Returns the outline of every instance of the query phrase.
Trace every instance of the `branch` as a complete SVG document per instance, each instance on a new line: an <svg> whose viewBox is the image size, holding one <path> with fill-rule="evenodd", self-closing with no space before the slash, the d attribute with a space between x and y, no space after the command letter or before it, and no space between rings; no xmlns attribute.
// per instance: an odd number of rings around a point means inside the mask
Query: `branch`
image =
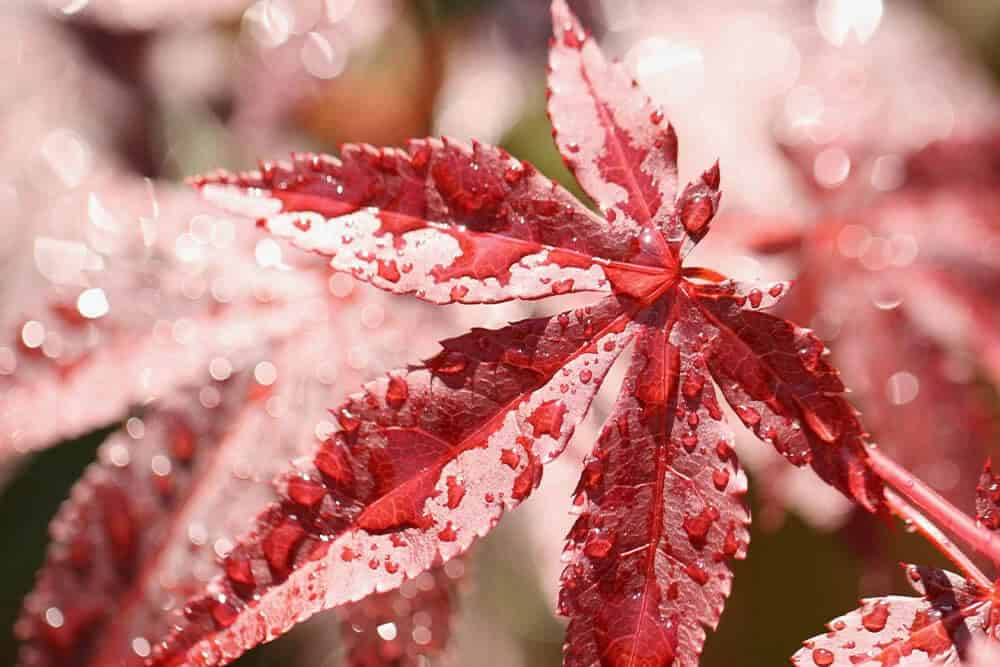
<svg viewBox="0 0 1000 667"><path fill-rule="evenodd" d="M923 511L935 522L961 539L974 549L990 559L995 566L1000 568L1000 536L980 526L970 517L961 511L922 481L888 457L874 445L868 448L868 462L870 469L886 483Z"/></svg>
<svg viewBox="0 0 1000 667"><path fill-rule="evenodd" d="M943 554L952 561L966 578L986 588L991 588L993 584L990 580L960 548L946 536L940 528L907 502L894 491L888 488L885 492L886 501L891 512L918 532Z"/></svg>

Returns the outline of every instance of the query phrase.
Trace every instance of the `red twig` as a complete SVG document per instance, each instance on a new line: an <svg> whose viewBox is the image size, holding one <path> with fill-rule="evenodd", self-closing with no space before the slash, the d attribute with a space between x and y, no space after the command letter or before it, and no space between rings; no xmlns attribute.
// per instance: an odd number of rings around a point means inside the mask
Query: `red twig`
<svg viewBox="0 0 1000 667"><path fill-rule="evenodd" d="M923 511L942 528L947 530L990 559L996 567L1000 567L1000 536L977 525L974 519L965 514L920 480L885 455L879 448L872 446L869 450L869 466L882 480Z"/></svg>
<svg viewBox="0 0 1000 667"><path fill-rule="evenodd" d="M887 489L884 494L890 511L915 529L937 549L954 563L962 574L968 579L973 581L986 588L992 588L992 582L959 547L946 536L940 528L907 502L901 496L891 489Z"/></svg>

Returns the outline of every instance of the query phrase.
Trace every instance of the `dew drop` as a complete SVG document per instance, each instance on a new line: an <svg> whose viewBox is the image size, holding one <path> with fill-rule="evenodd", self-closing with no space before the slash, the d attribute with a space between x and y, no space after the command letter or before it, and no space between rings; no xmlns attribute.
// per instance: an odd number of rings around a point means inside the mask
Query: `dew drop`
<svg viewBox="0 0 1000 667"><path fill-rule="evenodd" d="M444 542L454 542L457 538L457 534L450 521L448 521L443 529L438 534L439 539Z"/></svg>
<svg viewBox="0 0 1000 667"><path fill-rule="evenodd" d="M390 375L385 394L387 404L394 409L399 409L408 400L408 387L407 382L402 378L394 375Z"/></svg>
<svg viewBox="0 0 1000 667"><path fill-rule="evenodd" d="M889 608L887 604L881 603L876 603L872 610L862 616L862 623L866 630L875 633L882 631L885 627L889 616Z"/></svg>
<svg viewBox="0 0 1000 667"><path fill-rule="evenodd" d="M760 423L761 419L761 416L759 412L753 408L741 405L736 408L737 416L749 427L753 427Z"/></svg>
<svg viewBox="0 0 1000 667"><path fill-rule="evenodd" d="M395 260L382 260L377 260L378 267L377 272L379 277L391 283L397 283L400 279L401 275L397 266Z"/></svg>
<svg viewBox="0 0 1000 667"><path fill-rule="evenodd" d="M571 291L574 283L573 279L564 279L566 280L556 281L552 283L552 293L558 295L567 293Z"/></svg>
<svg viewBox="0 0 1000 667"><path fill-rule="evenodd" d="M833 664L835 657L831 651L823 648L817 648L812 651L812 657L814 664L818 667L828 667Z"/></svg>
<svg viewBox="0 0 1000 667"><path fill-rule="evenodd" d="M504 448L501 452L500 461L512 469L516 469L520 461L520 456L512 449Z"/></svg>
<svg viewBox="0 0 1000 667"><path fill-rule="evenodd" d="M599 559L607 556L613 547L613 542L607 538L592 534L586 543L583 550L585 555L590 558L595 558Z"/></svg>
<svg viewBox="0 0 1000 667"><path fill-rule="evenodd" d="M465 485L454 476L448 476L446 480L447 490L447 506L451 509L457 508L461 502L466 492Z"/></svg>
<svg viewBox="0 0 1000 667"><path fill-rule="evenodd" d="M687 200L683 205L680 215L682 224L689 234L696 235L704 231L710 221L715 214L714 207L712 200L705 196L697 195Z"/></svg>
<svg viewBox="0 0 1000 667"><path fill-rule="evenodd" d="M682 392L684 396L690 399L696 399L701 393L706 379L699 373L693 372L687 374L682 385Z"/></svg>
<svg viewBox="0 0 1000 667"><path fill-rule="evenodd" d="M686 574L693 580L700 585L704 585L709 582L709 577L708 573L700 563L688 563L684 569Z"/></svg>

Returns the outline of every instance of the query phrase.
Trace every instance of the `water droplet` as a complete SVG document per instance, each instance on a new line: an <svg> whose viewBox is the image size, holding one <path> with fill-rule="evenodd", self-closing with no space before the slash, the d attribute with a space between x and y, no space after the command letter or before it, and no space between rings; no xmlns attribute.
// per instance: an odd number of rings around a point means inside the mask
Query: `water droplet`
<svg viewBox="0 0 1000 667"><path fill-rule="evenodd" d="M536 438L546 434L557 439L562 435L563 418L566 412L566 406L561 400L550 400L539 405L526 420L533 428L533 434Z"/></svg>
<svg viewBox="0 0 1000 667"><path fill-rule="evenodd" d="M564 279L566 280L556 281L552 283L552 293L558 295L567 293L571 291L574 283L573 279Z"/></svg>
<svg viewBox="0 0 1000 667"><path fill-rule="evenodd" d="M448 476L446 480L447 490L447 505L450 509L454 509L458 507L466 492L465 485L454 476Z"/></svg>
<svg viewBox="0 0 1000 667"><path fill-rule="evenodd" d="M563 32L563 44L567 47L573 49L581 49L586 38L586 36L580 33L572 26L567 26Z"/></svg>
<svg viewBox="0 0 1000 667"><path fill-rule="evenodd" d="M704 386L705 380L704 376L696 372L689 372L685 377L682 387L682 393L689 399L695 399L700 395Z"/></svg>
<svg viewBox="0 0 1000 667"><path fill-rule="evenodd" d="M876 603L870 611L862 616L862 624L869 632L880 632L885 628L889 615L889 608L888 604L882 603Z"/></svg>
<svg viewBox="0 0 1000 667"><path fill-rule="evenodd" d="M385 394L387 404L394 409L400 409L408 398L408 386L406 381L402 378L394 375L390 375Z"/></svg>
<svg viewBox="0 0 1000 667"><path fill-rule="evenodd" d="M697 235L703 232L715 214L715 206L713 202L709 197L702 195L695 195L688 199L683 203L680 215L682 224L689 234Z"/></svg>
<svg viewBox="0 0 1000 667"><path fill-rule="evenodd" d="M457 538L457 534L452 525L451 521L448 521L443 529L438 534L439 539L444 542L454 542Z"/></svg>
<svg viewBox="0 0 1000 667"><path fill-rule="evenodd" d="M663 113L659 108L650 113L650 122L655 125L659 125L663 121L664 117Z"/></svg>
<svg viewBox="0 0 1000 667"><path fill-rule="evenodd" d="M736 409L737 414L744 424L752 428L761 422L761 416L759 412L753 408L739 404Z"/></svg>
<svg viewBox="0 0 1000 667"><path fill-rule="evenodd" d="M607 556L613 547L613 542L606 538L595 533L590 536L585 545L583 550L585 555L591 558L603 558Z"/></svg>
<svg viewBox="0 0 1000 667"><path fill-rule="evenodd" d="M817 648L812 651L812 657L814 664L818 667L828 667L833 664L835 657L831 651L823 648Z"/></svg>
<svg viewBox="0 0 1000 667"><path fill-rule="evenodd" d="M687 516L681 524L693 546L700 549L704 547L708 533L710 529L719 515L718 510L713 507L709 506L703 509L700 513L694 516Z"/></svg>
<svg viewBox="0 0 1000 667"><path fill-rule="evenodd" d="M724 469L716 469L713 473L713 485L720 491L724 491L728 485L730 474L728 470Z"/></svg>
<svg viewBox="0 0 1000 667"><path fill-rule="evenodd" d="M700 585L705 585L709 580L709 574L700 562L686 564L684 569L686 574L693 580Z"/></svg>
<svg viewBox="0 0 1000 667"><path fill-rule="evenodd" d="M292 501L304 507L312 509L316 508L326 496L327 490L321 483L304 476L296 476L291 478L288 482L287 490L288 496Z"/></svg>
<svg viewBox="0 0 1000 667"><path fill-rule="evenodd" d="M506 465L512 469L516 469L520 461L520 456L512 449L505 448L501 450L500 462Z"/></svg>
<svg viewBox="0 0 1000 667"><path fill-rule="evenodd" d="M401 276L396 263L395 260L382 260L377 260L378 267L377 272L380 278L394 284L399 281Z"/></svg>

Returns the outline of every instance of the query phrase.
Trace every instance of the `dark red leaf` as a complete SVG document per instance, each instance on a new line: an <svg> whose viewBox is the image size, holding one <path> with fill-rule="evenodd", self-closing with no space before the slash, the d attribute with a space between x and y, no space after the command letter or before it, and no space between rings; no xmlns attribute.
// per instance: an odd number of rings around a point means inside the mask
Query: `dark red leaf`
<svg viewBox="0 0 1000 667"><path fill-rule="evenodd" d="M963 665L973 640L991 636L997 621L995 607L996 592L988 590L946 571L910 565L906 569L909 581L922 597L889 596L864 600L861 607L829 623L829 632L804 642L804 647L791 659L798 667L852 667L856 665L878 664L883 667L910 665Z"/></svg>
<svg viewBox="0 0 1000 667"><path fill-rule="evenodd" d="M733 436L723 421L698 339L682 337L673 345L665 330L687 326L695 307L684 298L651 310L642 321L648 327L637 341L629 375L637 390L623 391L583 472L579 489L589 501L570 533L568 549L573 559L564 571L560 611L570 618L564 665L697 664L707 628L715 628L733 580L727 561L745 556L750 515L742 499L747 485L731 447Z"/></svg>

